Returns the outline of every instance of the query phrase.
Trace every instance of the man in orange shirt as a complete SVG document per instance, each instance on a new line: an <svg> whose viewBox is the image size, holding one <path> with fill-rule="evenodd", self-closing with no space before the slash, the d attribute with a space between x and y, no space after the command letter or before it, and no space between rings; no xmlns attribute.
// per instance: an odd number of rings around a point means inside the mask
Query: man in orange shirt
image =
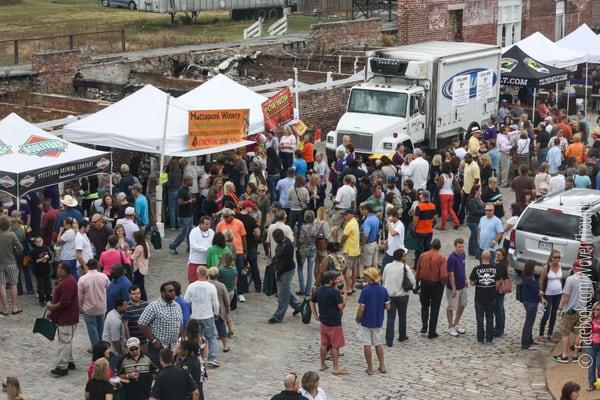
<svg viewBox="0 0 600 400"><path fill-rule="evenodd" d="M563 130L563 137L570 143L573 135L572 129L569 123L568 117L567 115L563 115L560 119L560 123L556 125L556 127Z"/></svg>
<svg viewBox="0 0 600 400"><path fill-rule="evenodd" d="M419 201L414 212L413 225L416 235L415 264L416 265L422 252L430 251L433 232L433 227L436 221L436 205L430 201L431 196L429 191L423 190L418 197Z"/></svg>
<svg viewBox="0 0 600 400"><path fill-rule="evenodd" d="M305 134L303 140L303 157L307 164L307 171L314 170L314 160L315 162L314 153L314 145L312 141L312 137L309 134Z"/></svg>
<svg viewBox="0 0 600 400"><path fill-rule="evenodd" d="M236 254L236 267L238 274L237 290L238 294L238 299L241 303L246 301L244 294L248 291L248 287L247 274L242 273L247 255L246 231L242 222L234 217L234 211L228 208L224 208L222 211L223 220L216 226L216 232L222 233L228 229L232 234L233 239L232 243Z"/></svg>
<svg viewBox="0 0 600 400"><path fill-rule="evenodd" d="M431 250L422 254L418 261L416 275L416 279L421 285L420 293L422 328L420 333L424 334L428 333L428 338L431 339L438 337L437 330L438 315L445 283L447 282L448 277L446 257L440 253L441 243L439 239L434 239L431 245Z"/></svg>

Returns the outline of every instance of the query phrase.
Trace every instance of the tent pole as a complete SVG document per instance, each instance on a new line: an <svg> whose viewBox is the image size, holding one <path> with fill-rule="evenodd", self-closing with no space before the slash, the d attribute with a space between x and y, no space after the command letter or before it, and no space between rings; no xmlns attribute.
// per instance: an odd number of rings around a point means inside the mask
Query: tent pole
<svg viewBox="0 0 600 400"><path fill-rule="evenodd" d="M587 113L587 98L588 80L588 62L586 62L585 75L585 79L584 98L584 113Z"/></svg>
<svg viewBox="0 0 600 400"><path fill-rule="evenodd" d="M536 107L536 96L537 92L536 91L537 87L534 87L533 94L533 99L532 118L532 124L535 128Z"/></svg>
<svg viewBox="0 0 600 400"><path fill-rule="evenodd" d="M298 86L299 72L297 67L294 67L294 84L295 98L296 106L298 110L298 116L300 117L299 95Z"/></svg>
<svg viewBox="0 0 600 400"><path fill-rule="evenodd" d="M571 80L567 81L566 92L567 96L566 109L566 113L567 117L569 114L570 96L570 81Z"/></svg>
<svg viewBox="0 0 600 400"><path fill-rule="evenodd" d="M162 218L163 189L163 186L160 180L160 178L164 168L165 146L167 129L168 114L169 110L170 96L168 93L167 95L165 107L165 115L163 127L163 135L161 143L160 154L160 158L158 180L156 188L156 220L155 222L160 233L162 238L164 236L164 224Z"/></svg>
<svg viewBox="0 0 600 400"><path fill-rule="evenodd" d="M555 105L558 110L558 105L559 95L558 97L559 85L557 81L555 91Z"/></svg>
<svg viewBox="0 0 600 400"><path fill-rule="evenodd" d="M110 159L109 178L109 192L112 196L113 192L113 183L112 179L113 163L113 155L111 150L110 155Z"/></svg>

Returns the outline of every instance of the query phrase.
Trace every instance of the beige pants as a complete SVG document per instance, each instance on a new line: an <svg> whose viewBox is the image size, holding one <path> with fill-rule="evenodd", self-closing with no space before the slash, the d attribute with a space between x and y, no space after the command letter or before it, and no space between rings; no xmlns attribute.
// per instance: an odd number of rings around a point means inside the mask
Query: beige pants
<svg viewBox="0 0 600 400"><path fill-rule="evenodd" d="M57 353L57 362L56 366L61 369L68 369L69 362L73 362L72 347L73 340L75 332L77 325L62 326L58 326L57 331L58 350Z"/></svg>

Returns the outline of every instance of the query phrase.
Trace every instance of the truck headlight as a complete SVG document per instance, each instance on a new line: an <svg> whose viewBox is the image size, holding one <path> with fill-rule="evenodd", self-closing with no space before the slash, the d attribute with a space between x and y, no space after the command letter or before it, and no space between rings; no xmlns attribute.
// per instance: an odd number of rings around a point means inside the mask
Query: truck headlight
<svg viewBox="0 0 600 400"><path fill-rule="evenodd" d="M334 137L332 136L328 136L327 139L327 143L333 143L334 141Z"/></svg>
<svg viewBox="0 0 600 400"><path fill-rule="evenodd" d="M392 150L392 143L384 142L383 145L383 149L386 150Z"/></svg>

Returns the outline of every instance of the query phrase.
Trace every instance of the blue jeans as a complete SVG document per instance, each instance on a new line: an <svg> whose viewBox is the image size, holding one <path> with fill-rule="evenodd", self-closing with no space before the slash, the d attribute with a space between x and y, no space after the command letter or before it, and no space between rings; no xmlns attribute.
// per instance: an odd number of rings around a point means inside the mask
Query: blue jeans
<svg viewBox="0 0 600 400"><path fill-rule="evenodd" d="M177 220L177 199L178 191L172 191L174 192L169 191L168 194L167 200L169 219L169 224L170 228L176 228Z"/></svg>
<svg viewBox="0 0 600 400"><path fill-rule="evenodd" d="M478 223L470 223L469 221L468 225L470 230L470 234L468 244L468 254L475 257L479 258L479 246L477 238L478 232Z"/></svg>
<svg viewBox="0 0 600 400"><path fill-rule="evenodd" d="M260 292L262 285L260 274L260 271L258 267L257 254L257 246L249 246L247 249L247 263L250 268L251 277L255 288L257 292ZM250 291L248 289L249 284L247 282L246 287L246 291Z"/></svg>
<svg viewBox="0 0 600 400"><path fill-rule="evenodd" d="M526 315L522 331L521 344L521 348L525 349L529 348L534 342L533 337L533 328L538 307L538 303L530 303L524 302L523 305L525 309Z"/></svg>
<svg viewBox="0 0 600 400"><path fill-rule="evenodd" d="M505 313L504 302L505 294L500 294L496 293L496 304L494 312L494 319L495 323L494 332L494 337L498 337L503 336L505 327Z"/></svg>
<svg viewBox="0 0 600 400"><path fill-rule="evenodd" d="M277 309L273 315L273 318L279 321L282 321L284 317L288 307L288 305L295 309L299 309L301 305L299 300L291 291L291 283L294 273L293 269L289 271L284 273L283 273L277 281L278 299L278 305Z"/></svg>
<svg viewBox="0 0 600 400"><path fill-rule="evenodd" d="M483 342L485 338L485 340L492 343L493 337L493 327L494 323L493 319L493 315L495 307L495 301L485 303L481 302L475 302L476 319L477 327L477 338L479 342Z"/></svg>
<svg viewBox="0 0 600 400"><path fill-rule="evenodd" d="M544 336L545 326L549 318L548 331L548 337L551 337L553 333L556 321L556 317L558 309L562 297L562 293L557 295L544 295L544 296L548 303L544 310L544 313L541 319L539 332L540 336Z"/></svg>
<svg viewBox="0 0 600 400"><path fill-rule="evenodd" d="M406 327L407 319L407 309L409 297L408 295L404 296L390 297L390 308L387 312L386 339L386 343L390 346L393 344L394 332L394 326L396 315L397 313L399 319L398 323L399 329L399 335L398 337L399 341L403 341L407 339Z"/></svg>
<svg viewBox="0 0 600 400"><path fill-rule="evenodd" d="M546 162L546 157L548 152L548 148L542 148L538 150L537 159L537 167L539 168L543 162Z"/></svg>
<svg viewBox="0 0 600 400"><path fill-rule="evenodd" d="M22 276L24 276L25 284L25 288L28 294L33 292L33 285L31 275L31 269L34 263L31 263L27 266L22 266L22 261L22 257L18 257L21 259L17 261L17 265L19 272L17 288L19 293L23 293L22 286Z"/></svg>
<svg viewBox="0 0 600 400"><path fill-rule="evenodd" d="M92 347L98 342L102 339L103 330L104 324L104 315L100 315L96 316L94 315L90 315L83 313L84 320L87 330L89 339Z"/></svg>
<svg viewBox="0 0 600 400"><path fill-rule="evenodd" d="M599 366L600 350L600 345L593 344L587 349L587 353L590 357L591 362L588 368L588 380L589 386L593 386L594 383L597 379L597 370Z"/></svg>
<svg viewBox="0 0 600 400"><path fill-rule="evenodd" d="M242 275L242 271L245 265L245 262L243 254L237 254L235 259L236 263L236 268L238 273L237 290L237 294L240 295L248 292L248 282L247 275Z"/></svg>
<svg viewBox="0 0 600 400"><path fill-rule="evenodd" d="M169 248L175 251L184 240L186 241L186 250L189 251L189 235L192 228L193 221L193 217L181 217L179 219L180 229L177 236L174 241L169 244Z"/></svg>
<svg viewBox="0 0 600 400"><path fill-rule="evenodd" d="M217 331L214 317L212 318L202 319L196 320L199 324L200 328L200 334L205 337L208 343L209 353L208 357L208 361L216 361L217 357Z"/></svg>
<svg viewBox="0 0 600 400"><path fill-rule="evenodd" d="M303 257L298 254L298 261L297 268L298 272L299 290L306 294L310 293L313 283L313 273L316 253L311 254L307 254L306 257ZM306 284L304 282L304 264L306 260L307 271L307 275Z"/></svg>
<svg viewBox="0 0 600 400"><path fill-rule="evenodd" d="M275 174L277 175L268 175L267 178L267 185L271 202L277 201L278 200L276 190L276 186L281 176L280 174Z"/></svg>

